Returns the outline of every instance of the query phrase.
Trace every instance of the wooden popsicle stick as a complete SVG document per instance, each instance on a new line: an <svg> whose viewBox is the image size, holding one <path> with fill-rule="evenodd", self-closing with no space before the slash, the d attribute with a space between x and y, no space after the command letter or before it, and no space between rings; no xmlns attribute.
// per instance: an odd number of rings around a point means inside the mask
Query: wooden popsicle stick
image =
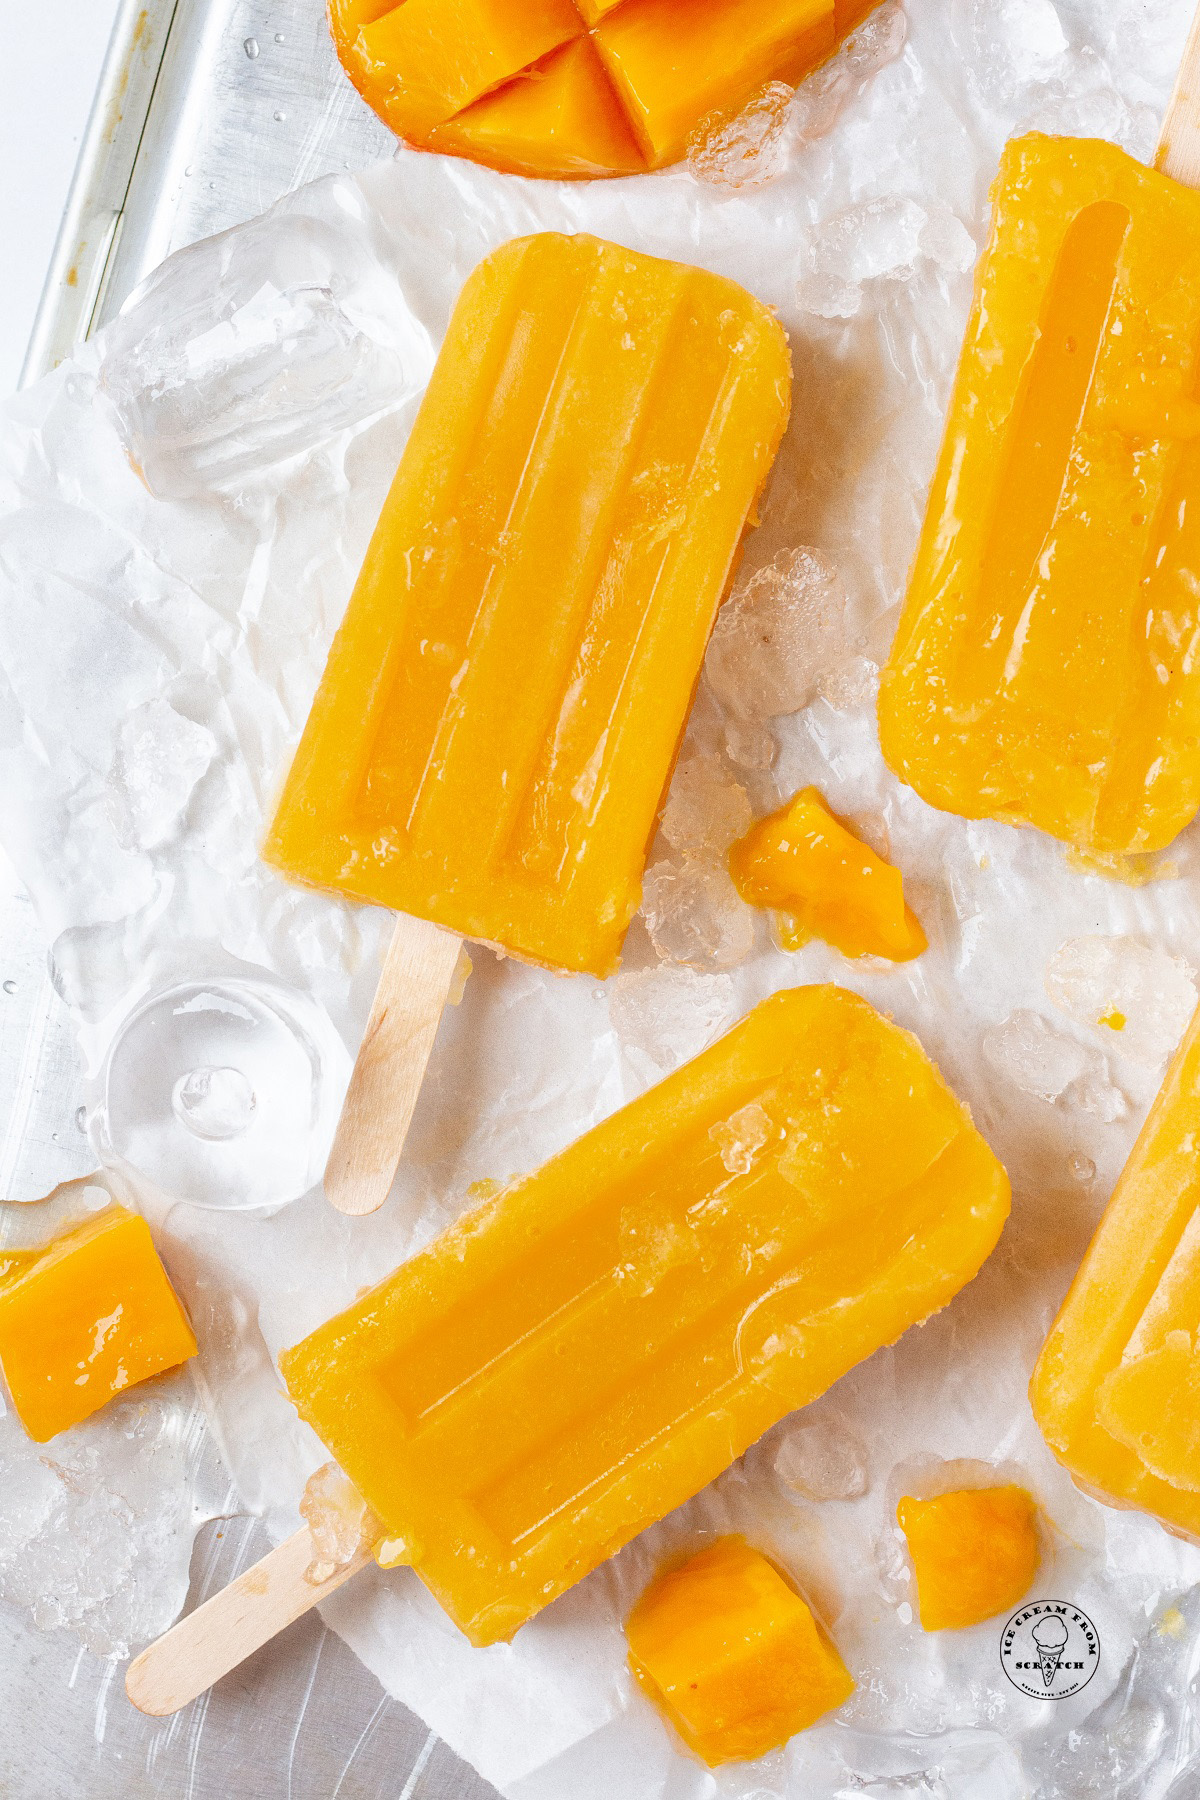
<svg viewBox="0 0 1200 1800"><path fill-rule="evenodd" d="M401 1156L442 1012L448 997L462 945L461 938L426 921L399 914L348 1089L324 1177L326 1196L339 1211L356 1217L377 1211L387 1197Z"/></svg>
<svg viewBox="0 0 1200 1800"><path fill-rule="evenodd" d="M160 1637L132 1661L126 1673L126 1693L135 1707L151 1716L166 1716L179 1710L240 1664L302 1614L339 1589L373 1558L369 1547L320 1584L306 1580L305 1572L319 1556L307 1525Z"/></svg>
<svg viewBox="0 0 1200 1800"><path fill-rule="evenodd" d="M1200 187L1200 6L1192 23L1180 68L1164 120L1155 159L1155 166L1164 173L1190 187Z"/></svg>

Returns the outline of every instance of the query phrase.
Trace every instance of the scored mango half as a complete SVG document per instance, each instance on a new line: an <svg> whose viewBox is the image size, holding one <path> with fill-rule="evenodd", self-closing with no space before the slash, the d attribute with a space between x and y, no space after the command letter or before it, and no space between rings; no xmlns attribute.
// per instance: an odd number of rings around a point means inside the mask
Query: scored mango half
<svg viewBox="0 0 1200 1800"><path fill-rule="evenodd" d="M874 7L879 0L400 0L328 0L331 31L340 61L364 99L399 136L418 147L459 155L507 172L537 177L579 178L622 175L665 166L682 158L690 135L709 114L733 115L770 81L801 82Z"/></svg>

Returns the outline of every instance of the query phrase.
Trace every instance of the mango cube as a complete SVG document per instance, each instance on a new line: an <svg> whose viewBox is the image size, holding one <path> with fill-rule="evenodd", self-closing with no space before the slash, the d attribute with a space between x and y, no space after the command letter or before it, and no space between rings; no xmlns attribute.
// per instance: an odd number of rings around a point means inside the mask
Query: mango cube
<svg viewBox="0 0 1200 1800"><path fill-rule="evenodd" d="M1039 1558L1035 1502L1023 1488L1012 1484L987 1489L954 1491L925 1500L905 1496L899 1503L896 1516L907 1540L917 1582L921 1624L926 1631L968 1627L1014 1608L1032 1584Z"/></svg>
<svg viewBox="0 0 1200 1800"><path fill-rule="evenodd" d="M44 1442L96 1412L114 1396L189 1359L197 1350L196 1340L142 1218L115 1204L46 1246L41 1252L14 1260L0 1279L0 1364L18 1417L35 1442Z"/></svg>
<svg viewBox="0 0 1200 1800"><path fill-rule="evenodd" d="M339 59L364 98L396 133L414 145L458 155L524 175L575 178L646 171L676 161L684 154L689 137L709 116L734 114L770 81L800 82L879 0L401 0L330 0L330 24Z"/></svg>
<svg viewBox="0 0 1200 1800"><path fill-rule="evenodd" d="M854 958L869 953L898 961L911 960L928 946L919 921L905 903L901 874L864 844L827 806L815 786L802 789L783 808L756 823L729 853L730 870L737 889L747 903L777 912L779 937L786 949L798 949L814 935Z"/></svg>
<svg viewBox="0 0 1200 1800"><path fill-rule="evenodd" d="M636 1605L626 1624L630 1666L637 1680L692 1750L711 1766L762 1756L846 1701L856 1683L808 1606L772 1562L738 1536L721 1539L653 1583Z"/></svg>

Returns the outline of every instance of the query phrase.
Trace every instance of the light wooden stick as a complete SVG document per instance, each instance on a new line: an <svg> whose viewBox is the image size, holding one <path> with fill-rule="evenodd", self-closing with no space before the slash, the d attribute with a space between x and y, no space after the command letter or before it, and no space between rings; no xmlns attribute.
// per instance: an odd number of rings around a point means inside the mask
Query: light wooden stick
<svg viewBox="0 0 1200 1800"><path fill-rule="evenodd" d="M401 913L397 922L348 1090L325 1173L325 1194L342 1213L358 1216L375 1212L387 1197L399 1163L442 1012L450 990L462 946L459 937L425 921Z"/></svg>
<svg viewBox="0 0 1200 1800"><path fill-rule="evenodd" d="M1189 187L1200 187L1200 6L1194 17L1179 72L1162 127L1155 162L1158 169Z"/></svg>
<svg viewBox="0 0 1200 1800"><path fill-rule="evenodd" d="M166 1716L179 1710L240 1664L301 1615L339 1589L373 1557L368 1547L324 1582L316 1585L305 1578L305 1572L319 1557L307 1525L180 1622L133 1660L126 1673L126 1691L134 1707L151 1716Z"/></svg>

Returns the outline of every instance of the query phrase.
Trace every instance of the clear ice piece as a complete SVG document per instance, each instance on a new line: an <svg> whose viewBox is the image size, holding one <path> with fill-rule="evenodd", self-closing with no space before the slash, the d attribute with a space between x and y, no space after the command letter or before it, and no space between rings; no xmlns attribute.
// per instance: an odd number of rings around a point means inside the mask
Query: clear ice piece
<svg viewBox="0 0 1200 1800"><path fill-rule="evenodd" d="M868 1486L867 1453L861 1438L847 1420L839 1414L829 1413L809 1421L802 1417L787 1433L777 1449L773 1463L775 1475L788 1488L809 1501L822 1502L849 1500L865 1494Z"/></svg>
<svg viewBox="0 0 1200 1800"><path fill-rule="evenodd" d="M797 712L820 695L825 671L842 660L847 598L838 570L815 549L801 547L782 551L737 586L719 614L706 657L705 671L709 686L728 716L727 747L732 759L743 766L763 766L760 738L767 719Z"/></svg>
<svg viewBox="0 0 1200 1800"><path fill-rule="evenodd" d="M739 112L715 111L702 118L687 142L687 167L697 179L711 185L735 190L762 186L782 173L786 159L786 132L788 113L795 90L787 82L773 81L766 84Z"/></svg>
<svg viewBox="0 0 1200 1800"><path fill-rule="evenodd" d="M1106 1058L1098 1051L1053 1028L1042 1015L1030 1009L1017 1009L1004 1021L985 1030L982 1041L983 1056L989 1067L1024 1092L1051 1103L1066 1099L1077 1102L1084 1110L1109 1121L1122 1117L1127 1109L1124 1095L1110 1082Z"/></svg>
<svg viewBox="0 0 1200 1800"><path fill-rule="evenodd" d="M661 860L648 871L643 884L643 915L657 954L664 961L703 970L731 968L741 962L752 950L755 936L753 915L740 899L723 861L703 855L686 855L679 864Z"/></svg>
<svg viewBox="0 0 1200 1800"><path fill-rule="evenodd" d="M734 1019L736 1010L732 978L725 973L704 974L666 964L618 974L606 984L610 1021L628 1055L636 1062L650 1065L644 1072L653 1078L679 1067L709 1046Z"/></svg>
<svg viewBox="0 0 1200 1800"><path fill-rule="evenodd" d="M186 500L230 487L403 403L421 391L433 366L430 336L411 309L381 249L381 228L354 182L331 176L272 207L262 218L176 252L148 277L105 333L99 390L111 409L128 457L154 496Z"/></svg>
<svg viewBox="0 0 1200 1800"><path fill-rule="evenodd" d="M752 810L746 789L731 777L719 758L694 754L681 759L674 774L661 823L662 836L675 850L724 852L751 828Z"/></svg>
<svg viewBox="0 0 1200 1800"><path fill-rule="evenodd" d="M173 836L183 818L192 795L216 755L217 743L211 731L179 713L166 699L154 698L130 711L119 727L115 754L109 776L109 804L118 838L127 849L157 848Z"/></svg>
<svg viewBox="0 0 1200 1800"><path fill-rule="evenodd" d="M349 1058L327 1015L308 996L264 974L259 979L223 977L211 983L187 982L151 993L121 1026L110 1048L101 1078L101 1102L95 1127L103 1153L137 1172L163 1196L223 1210L274 1208L300 1197L321 1179L348 1078Z"/></svg>
<svg viewBox="0 0 1200 1800"><path fill-rule="evenodd" d="M381 1539L382 1528L374 1513L335 1462L329 1461L309 1478L299 1504L299 1510L309 1528L313 1544L314 1558L304 1577L318 1586Z"/></svg>
<svg viewBox="0 0 1200 1800"><path fill-rule="evenodd" d="M1197 992L1193 969L1182 959L1126 936L1086 936L1065 941L1050 959L1045 972L1045 988L1052 1002L1080 1023L1099 1029L1117 1052L1146 1067L1158 1068L1177 1045L1197 1005Z"/></svg>

